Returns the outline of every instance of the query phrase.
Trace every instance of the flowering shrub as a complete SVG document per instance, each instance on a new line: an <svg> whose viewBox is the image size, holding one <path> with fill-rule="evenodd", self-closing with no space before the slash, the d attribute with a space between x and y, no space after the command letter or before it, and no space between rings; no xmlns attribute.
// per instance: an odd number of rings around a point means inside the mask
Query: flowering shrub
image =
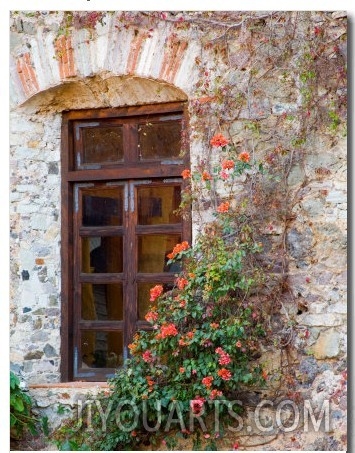
<svg viewBox="0 0 355 453"><path fill-rule="evenodd" d="M218 162L212 170L201 169L185 170L182 177L190 180L190 189L196 190L202 184L202 190L209 189L213 183L222 182L227 190L222 191L215 201L214 220L208 224L191 247L186 241L176 245L168 257L168 264L177 261L182 262L183 271L176 277L174 288L164 293L162 284L152 287L150 291L151 306L145 317L151 325L151 331L138 331L129 347L131 356L110 382L112 390L110 401L119 406L126 402L146 411L147 423L143 422L141 417L135 418L135 411L123 411L123 422L133 427L129 430L118 429L114 414L106 420L110 431L94 448L109 450L135 445L150 434L146 426L160 426L171 417L171 411L176 410L182 423L181 430L185 430L186 416L209 413L211 401L235 399L240 391L248 387L259 386L265 383L266 374L254 358L265 335L262 313L250 302L249 295L261 284L260 271L254 265L250 266L250 257L260 253L261 247L239 225L230 188L244 172L253 169L248 151L238 154L222 134L216 134L210 142L218 157ZM228 172L227 177L221 172Z"/></svg>

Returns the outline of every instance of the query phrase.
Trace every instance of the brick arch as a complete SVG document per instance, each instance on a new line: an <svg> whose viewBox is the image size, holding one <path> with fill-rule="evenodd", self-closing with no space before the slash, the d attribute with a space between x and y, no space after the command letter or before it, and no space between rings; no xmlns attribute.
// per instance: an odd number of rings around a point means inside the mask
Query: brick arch
<svg viewBox="0 0 355 453"><path fill-rule="evenodd" d="M193 84L199 77L195 61L201 50L199 42L177 37L171 26L158 27L149 33L143 29L134 30L122 28L118 29L114 17L107 17L106 25L98 27L96 34L88 39L88 31L84 29L73 29L69 35L56 36L53 32L48 33L45 27L39 28L35 35L26 38L26 51L22 46L12 52L10 64L10 95L13 107L20 105L39 93L52 89L61 91L61 86L75 82L93 78L105 80L109 77L119 76L125 78L141 78L173 86L190 96Z"/></svg>

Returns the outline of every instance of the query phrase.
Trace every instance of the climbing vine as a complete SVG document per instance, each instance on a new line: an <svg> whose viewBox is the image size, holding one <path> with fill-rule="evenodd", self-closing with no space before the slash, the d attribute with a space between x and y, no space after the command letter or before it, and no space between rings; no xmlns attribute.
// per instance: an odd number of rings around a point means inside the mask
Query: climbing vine
<svg viewBox="0 0 355 453"><path fill-rule="evenodd" d="M202 43L201 52L193 61L199 73L190 102L190 140L200 151L192 156L192 166L181 174L187 183L180 210L192 210L196 230L194 244L177 244L169 259L183 263L183 272L177 275L174 288L167 290L159 285L151 289L151 308L146 318L152 325L152 331L138 333L130 346L131 357L110 383L110 396L102 395L102 401L117 407L132 404L136 410L121 410L120 428L115 413L109 413L105 432L99 430L100 416L94 420L97 431L88 437L83 429L76 431L76 436L95 449L111 450L134 447L143 442L172 441L163 434L173 412L182 435L188 435L186 416L207 416L214 411L216 401L233 401L241 390L280 392L296 384L292 351L295 339L307 339L308 332L296 323L294 306L298 304L289 286L287 233L294 219L294 207L302 200L304 188L312 178L320 178L330 170L320 168L314 173L307 170L307 157L321 133L323 142L332 148L346 132L346 26L345 17L327 12L123 12L115 17L115 27L144 31L149 40L156 27L167 26L179 40L195 39ZM73 16L68 26L90 28L93 35L97 26L105 20L104 14ZM279 372L269 375L262 357L266 349L282 350ZM212 450L223 432L200 427ZM220 413L228 420L231 406L220 405ZM63 430L57 434L59 440L66 437ZM153 433L147 426L158 426Z"/></svg>

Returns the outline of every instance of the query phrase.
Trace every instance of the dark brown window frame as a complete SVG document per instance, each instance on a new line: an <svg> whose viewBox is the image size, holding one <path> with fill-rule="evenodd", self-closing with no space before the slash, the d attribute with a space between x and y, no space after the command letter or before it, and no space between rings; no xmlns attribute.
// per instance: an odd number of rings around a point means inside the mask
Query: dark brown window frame
<svg viewBox="0 0 355 453"><path fill-rule="evenodd" d="M189 166L189 154L185 140L183 140L184 152L183 158L161 161L154 160L137 161L137 141L130 144L131 151L127 162L109 164L101 168L97 165L86 168L76 164L74 153L74 124L81 121L96 121L114 119L121 119L130 127L130 122L135 125L139 121L162 117L174 119L174 115L181 115L184 133L187 129L188 120L187 109L187 104L183 102L117 108L77 110L63 113L62 120L61 196L62 202L61 231L61 270L62 274L61 307L61 382L69 382L75 380L105 380L105 376L98 371L95 376L87 378L73 375L74 351L74 342L73 303L75 287L75 279L73 273L76 264L74 260L74 222L73 218L74 208L74 185L80 183L96 183L108 181L122 182L147 180L151 181L181 179L181 171ZM182 240L191 241L191 219L184 218L182 226ZM141 321L136 324L138 328L148 327L147 323ZM168 276L161 275L162 283L169 280ZM184 187L185 182L183 180L180 186ZM150 281L148 276L146 281Z"/></svg>

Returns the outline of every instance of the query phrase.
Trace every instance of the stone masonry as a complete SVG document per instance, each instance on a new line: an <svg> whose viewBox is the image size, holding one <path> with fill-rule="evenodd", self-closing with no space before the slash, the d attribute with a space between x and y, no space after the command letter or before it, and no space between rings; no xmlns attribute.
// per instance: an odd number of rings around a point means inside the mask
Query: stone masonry
<svg viewBox="0 0 355 453"><path fill-rule="evenodd" d="M199 38L188 29L182 29L177 33L173 22L161 20L156 28L149 30L139 24L134 27L123 27L119 12L103 13L103 20L96 23L94 28L72 28L68 34L63 29L63 12L43 11L39 12L12 12L11 17L10 81L10 186L11 222L10 347L11 369L20 376L38 403L38 410L49 415L54 427L59 422L53 405L61 403L73 409L78 392L68 384L68 392L60 381L61 247L60 173L61 151L61 112L69 109L114 107L183 100L194 103L201 98L193 88L199 77L196 59L202 57L207 64L214 59L213 49L203 48ZM308 149L303 166L294 166L288 177L290 188L296 190L299 181L306 175L308 183L302 189L302 200L293 207L293 219L287 232L286 243L289 256L289 284L297 304L291 310L297 319L298 327L295 341L299 356L298 375L301 393L320 403L326 398L330 399L332 411L332 429L325 436L299 435L300 449L346 449L346 387L344 381L346 370L347 264L347 151L346 137L340 137L334 147L328 138L320 136ZM298 99L284 97L280 101L276 90L265 103L264 108L269 108L271 120L296 106ZM267 449L294 448L289 436L271 436ZM200 141L192 135L190 139L191 161L195 162L200 152ZM243 83L242 50L236 56L236 83ZM342 14L334 13L334 30L341 29ZM246 447L266 448L254 446L245 432ZM215 77L224 71L211 65Z"/></svg>

